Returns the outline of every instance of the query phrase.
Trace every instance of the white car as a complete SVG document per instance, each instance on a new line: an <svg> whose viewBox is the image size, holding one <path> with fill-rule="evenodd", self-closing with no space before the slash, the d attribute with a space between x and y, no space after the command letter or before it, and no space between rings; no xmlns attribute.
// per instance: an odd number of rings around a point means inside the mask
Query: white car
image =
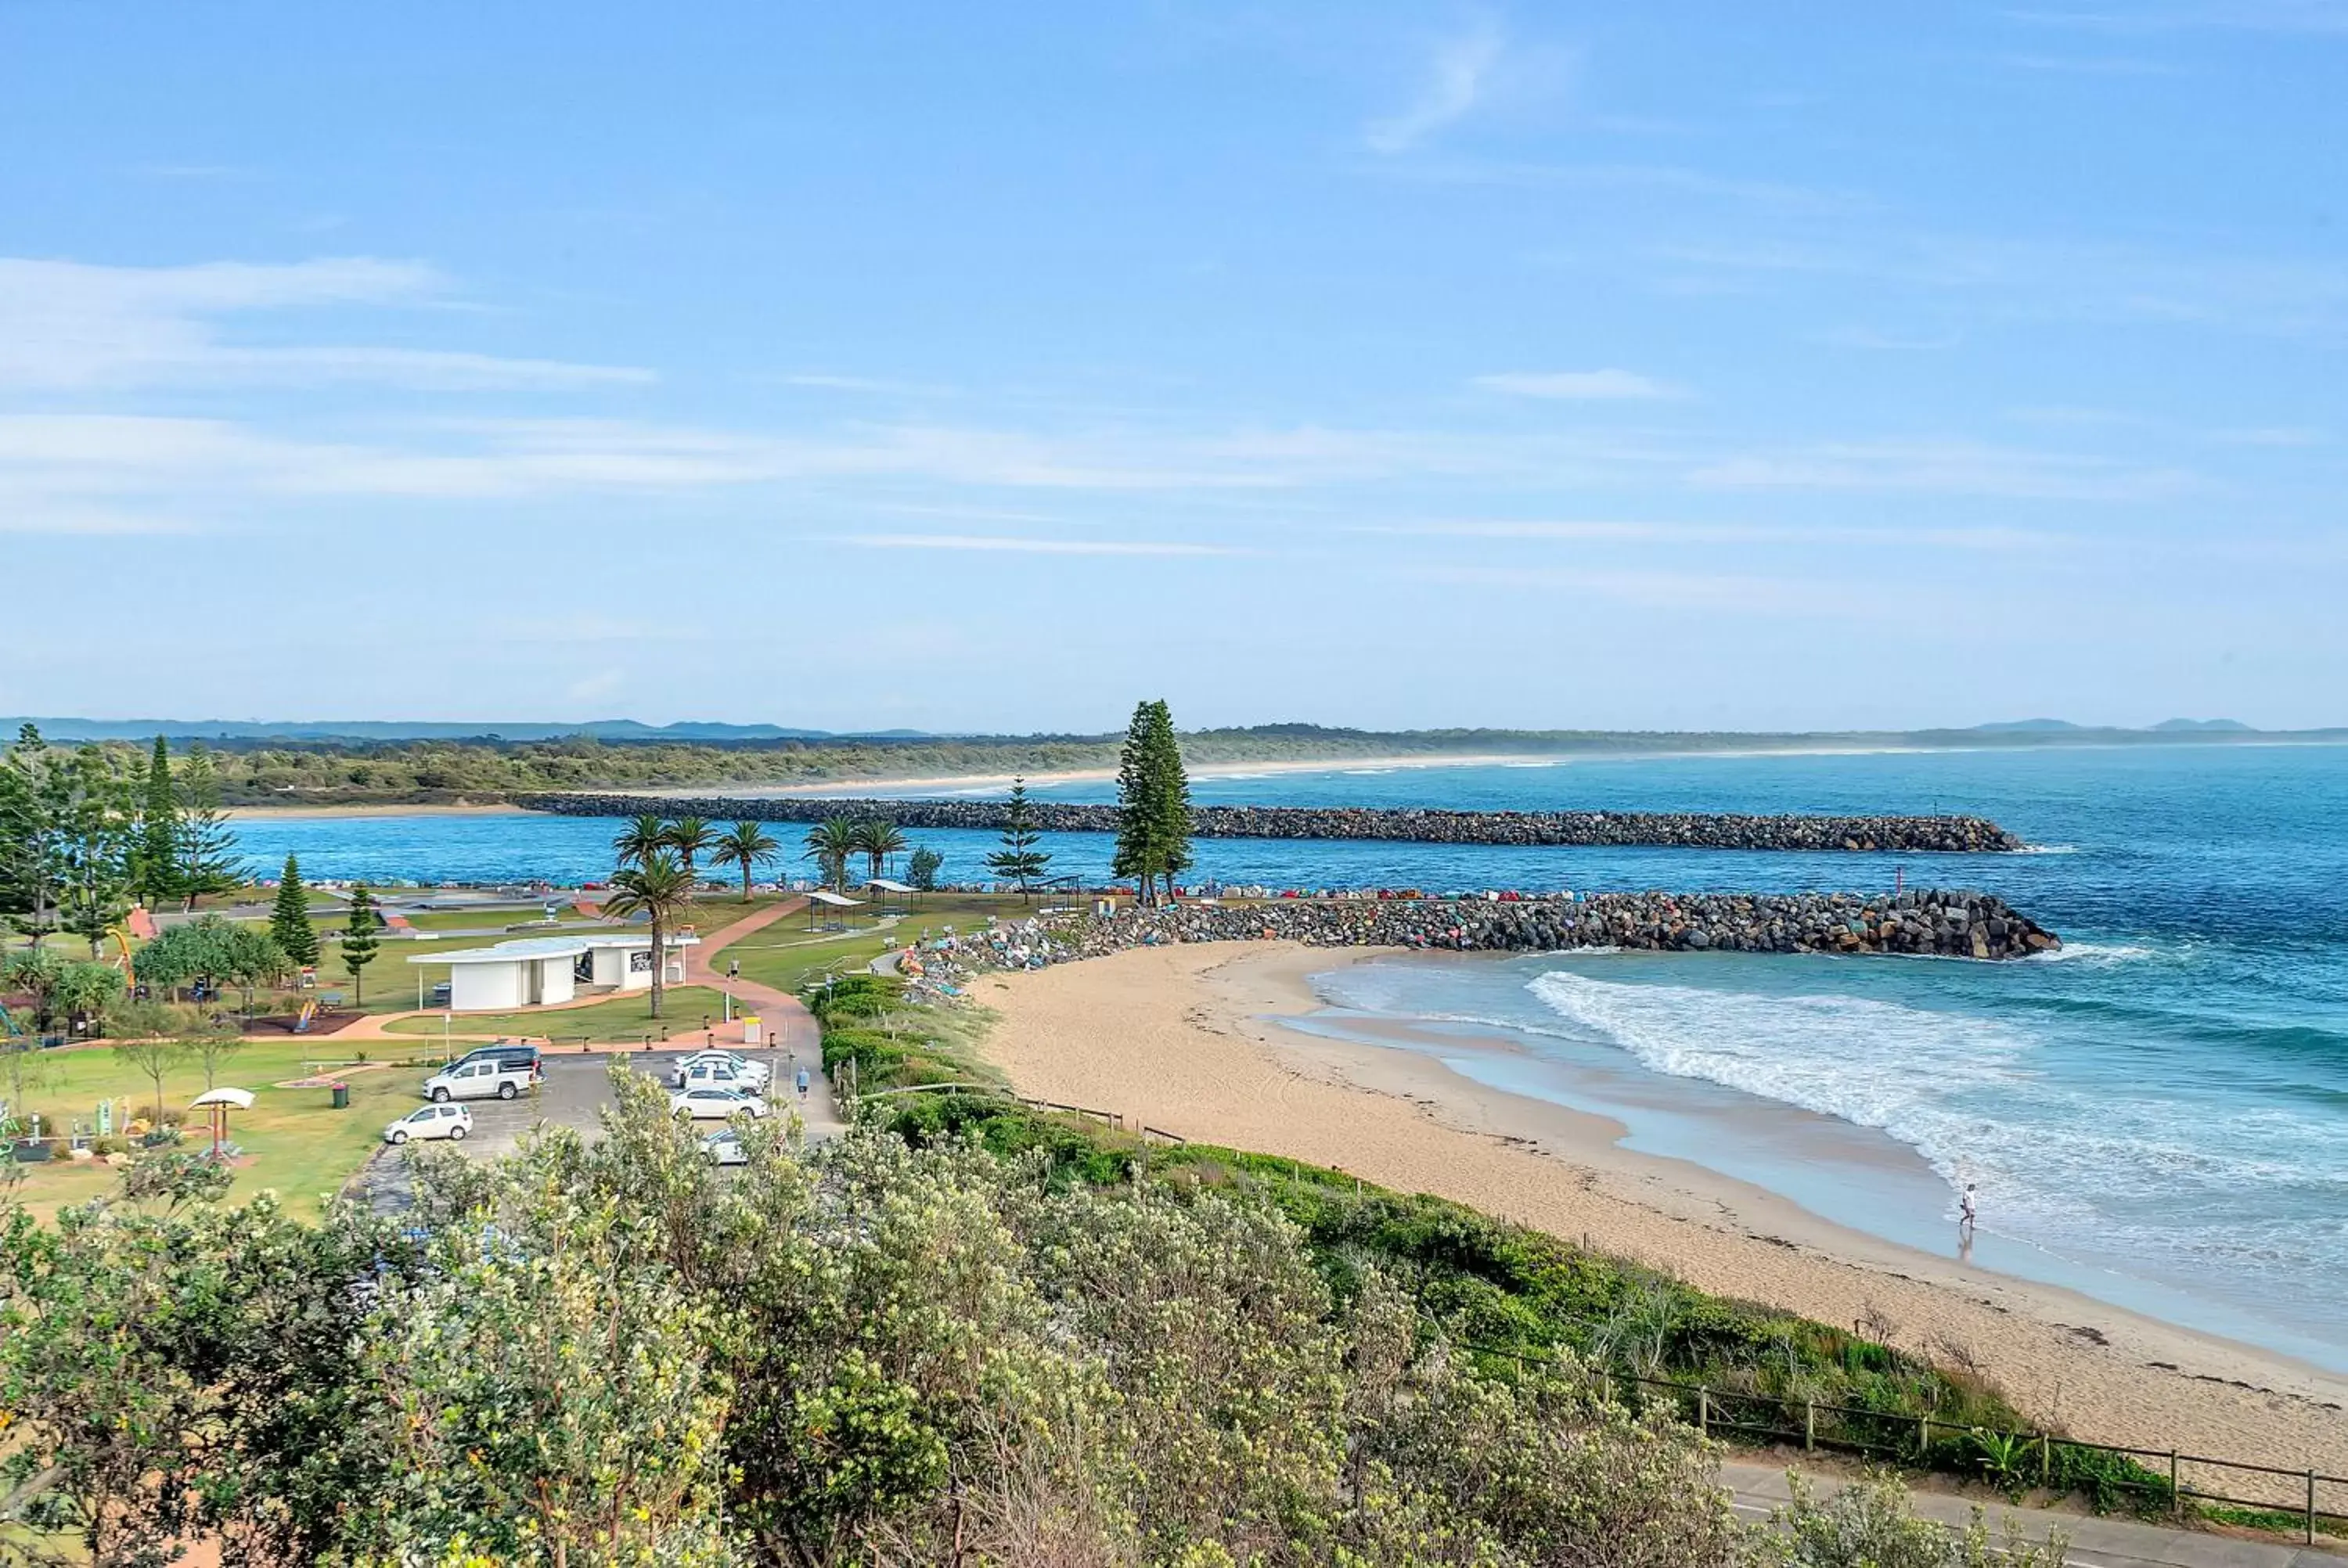
<svg viewBox="0 0 2348 1568"><path fill-rule="evenodd" d="M719 1087L762 1098L768 1087L766 1077L743 1071L735 1063L705 1061L693 1063L675 1081L675 1088Z"/></svg>
<svg viewBox="0 0 2348 1568"><path fill-rule="evenodd" d="M462 1140L471 1132L473 1118L469 1108L458 1104L439 1102L427 1105L389 1123L383 1132L384 1142L400 1145L412 1140L443 1139Z"/></svg>
<svg viewBox="0 0 2348 1568"><path fill-rule="evenodd" d="M730 1127L706 1134L702 1143L705 1155L711 1164L718 1166L739 1165L747 1163L748 1156L738 1133Z"/></svg>
<svg viewBox="0 0 2348 1568"><path fill-rule="evenodd" d="M753 1088L763 1088L771 1077L771 1069L765 1063L730 1052L716 1050L705 1050L680 1057L673 1063L670 1075L672 1086L684 1087L695 1077L724 1079L729 1075Z"/></svg>
<svg viewBox="0 0 2348 1568"><path fill-rule="evenodd" d="M495 1058L481 1058L457 1064L429 1077L421 1087L427 1098L438 1102L467 1099L493 1097L509 1101L530 1091L534 1082L531 1069Z"/></svg>
<svg viewBox="0 0 2348 1568"><path fill-rule="evenodd" d="M738 1114L757 1118L767 1114L766 1105L760 1098L734 1089L706 1085L697 1085L672 1091L670 1098L672 1112L680 1117L728 1119Z"/></svg>

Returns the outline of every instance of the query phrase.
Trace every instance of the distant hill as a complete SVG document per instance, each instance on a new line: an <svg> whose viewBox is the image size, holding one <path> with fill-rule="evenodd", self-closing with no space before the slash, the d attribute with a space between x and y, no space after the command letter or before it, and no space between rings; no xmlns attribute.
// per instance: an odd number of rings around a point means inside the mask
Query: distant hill
<svg viewBox="0 0 2348 1568"><path fill-rule="evenodd" d="M2256 733L2252 727L2238 721L2228 719L2198 720L2180 718L2173 718L2151 726L2154 731L2163 733Z"/></svg>
<svg viewBox="0 0 2348 1568"><path fill-rule="evenodd" d="M2026 720L1984 723L1972 727L1980 732L2000 733L2024 733L2077 732L2085 727L2068 721L2050 718L2034 718Z"/></svg>
<svg viewBox="0 0 2348 1568"><path fill-rule="evenodd" d="M148 740L160 733L172 740L248 741L276 739L308 742L503 741L533 742L587 737L618 742L728 743L782 740L881 739L926 738L926 732L905 730L842 733L772 725L690 722L656 726L623 719L564 724L530 722L453 723L368 721L93 720L67 717L0 719L8 735L30 721L51 741Z"/></svg>

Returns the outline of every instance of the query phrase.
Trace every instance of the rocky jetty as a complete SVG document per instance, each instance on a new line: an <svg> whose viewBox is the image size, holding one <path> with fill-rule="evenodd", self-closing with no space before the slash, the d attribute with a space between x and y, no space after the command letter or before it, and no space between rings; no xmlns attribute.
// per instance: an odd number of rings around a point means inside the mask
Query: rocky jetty
<svg viewBox="0 0 2348 1568"><path fill-rule="evenodd" d="M1989 960L2023 958L2060 948L2059 938L1993 896L1966 891L1914 890L1893 896L1850 894L1738 895L1601 894L1551 898L1277 900L1250 905L1189 904L1155 909L1128 907L1104 913L1057 912L994 924L974 933L940 938L921 945L922 984L957 983L977 970L1031 968L1168 943L1284 939L1316 947L1394 947L1431 950L1549 952L1579 949L1907 955Z"/></svg>
<svg viewBox="0 0 2348 1568"><path fill-rule="evenodd" d="M1982 818L1957 815L1756 815L1705 813L1482 812L1412 808L1338 808L1204 805L1192 808L1192 834L1200 838L1340 839L1484 845L1598 846L1646 845L1780 851L2011 852L2025 847L2020 837ZM1006 808L1003 800L686 797L582 794L539 794L512 795L512 803L530 809L567 815L624 817L644 813L809 824L835 817L883 817L909 829L1001 829ZM1110 804L1033 802L1035 825L1047 832L1114 833L1117 809Z"/></svg>

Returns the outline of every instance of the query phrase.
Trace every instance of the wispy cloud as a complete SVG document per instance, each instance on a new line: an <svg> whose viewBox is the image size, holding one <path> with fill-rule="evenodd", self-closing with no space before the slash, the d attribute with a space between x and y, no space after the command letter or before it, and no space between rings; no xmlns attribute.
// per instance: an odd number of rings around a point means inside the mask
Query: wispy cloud
<svg viewBox="0 0 2348 1568"><path fill-rule="evenodd" d="M780 379L784 384L810 389L840 391L881 395L926 396L947 396L955 395L955 389L942 384L883 378L811 373L785 374Z"/></svg>
<svg viewBox="0 0 2348 1568"><path fill-rule="evenodd" d="M1439 44L1427 64L1426 76L1415 98L1399 114L1370 123L1364 130L1364 141L1373 151L1390 156L1412 150L1437 132L1471 114L1484 98L1489 80L1501 57L1505 41L1498 20L1484 15L1468 31Z"/></svg>
<svg viewBox="0 0 2348 1568"><path fill-rule="evenodd" d="M1530 398L1578 401L1652 401L1683 396L1679 389L1653 378L1619 369L1600 369L1591 371L1497 374L1475 377L1473 384L1486 390Z"/></svg>
<svg viewBox="0 0 2348 1568"><path fill-rule="evenodd" d="M237 315L336 307L408 307L446 304L451 298L448 279L427 264L366 258L334 258L283 264L214 263L167 268L130 268L0 257L0 389L55 392L164 385L307 385L356 382L428 391L581 388L652 381L650 371L461 352L330 344L265 346L240 343L222 335L221 321Z"/></svg>
<svg viewBox="0 0 2348 1568"><path fill-rule="evenodd" d="M1815 543L1928 548L1989 552L2042 549L2067 542L2065 535L1999 525L1922 528L1895 525L1875 528L1806 525L1595 520L1526 520L1506 519L1401 525L1368 525L1350 531L1388 536L1460 539L1544 540L1672 548L1692 545Z"/></svg>
<svg viewBox="0 0 2348 1568"><path fill-rule="evenodd" d="M2348 36L2348 0L2205 0L2199 4L2168 5L2147 4L2123 7L2054 7L2010 10L2006 15L2015 20L2047 26L2113 34L2145 34L2203 30L2228 30L2282 34Z"/></svg>
<svg viewBox="0 0 2348 1568"><path fill-rule="evenodd" d="M1706 572L1637 571L1527 567L1520 564L1503 567L1441 566L1414 569L1412 577L1499 590L1581 593L1648 609L1748 611L1860 619L1877 615L1872 595L1840 585L1813 580Z"/></svg>
<svg viewBox="0 0 2348 1568"><path fill-rule="evenodd" d="M1999 56L1997 63L2013 69L2047 75L2114 77L2171 77L2182 74L2182 68L2173 63L2137 56L2021 54Z"/></svg>
<svg viewBox="0 0 2348 1568"><path fill-rule="evenodd" d="M1909 492L2075 501L2140 501L2173 497L2199 487L2198 477L2179 468L2138 466L2096 456L2044 452L1960 440L1825 444L1736 456L1701 466L1688 476L1692 485L1711 489Z"/></svg>
<svg viewBox="0 0 2348 1568"><path fill-rule="evenodd" d="M1206 557L1234 556L1256 553L1238 547L1171 541L1045 538L1032 537L916 534L835 535L828 541L864 548L1025 553L1072 556L1156 557Z"/></svg>

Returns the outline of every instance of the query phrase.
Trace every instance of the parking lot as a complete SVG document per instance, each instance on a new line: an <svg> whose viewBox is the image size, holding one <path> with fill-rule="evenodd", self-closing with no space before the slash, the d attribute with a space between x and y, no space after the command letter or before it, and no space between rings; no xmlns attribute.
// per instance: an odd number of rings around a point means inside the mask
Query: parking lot
<svg viewBox="0 0 2348 1568"><path fill-rule="evenodd" d="M613 1101L608 1071L614 1058L603 1052L543 1055L544 1077L534 1091L508 1102L490 1098L465 1102L472 1112L472 1131L466 1139L450 1143L419 1143L399 1149L386 1146L373 1158L359 1183L370 1204L378 1213L396 1213L413 1203L408 1150L453 1148L470 1159L489 1159L513 1152L528 1134L541 1126L569 1126L595 1136L599 1112ZM773 1102L778 1113L797 1101L792 1090L793 1059L787 1050L746 1049L736 1053L765 1063L772 1070ZM682 1052L671 1050L628 1054L618 1058L633 1070L652 1073L665 1090L673 1066ZM717 1122L701 1122L702 1130L715 1130Z"/></svg>

